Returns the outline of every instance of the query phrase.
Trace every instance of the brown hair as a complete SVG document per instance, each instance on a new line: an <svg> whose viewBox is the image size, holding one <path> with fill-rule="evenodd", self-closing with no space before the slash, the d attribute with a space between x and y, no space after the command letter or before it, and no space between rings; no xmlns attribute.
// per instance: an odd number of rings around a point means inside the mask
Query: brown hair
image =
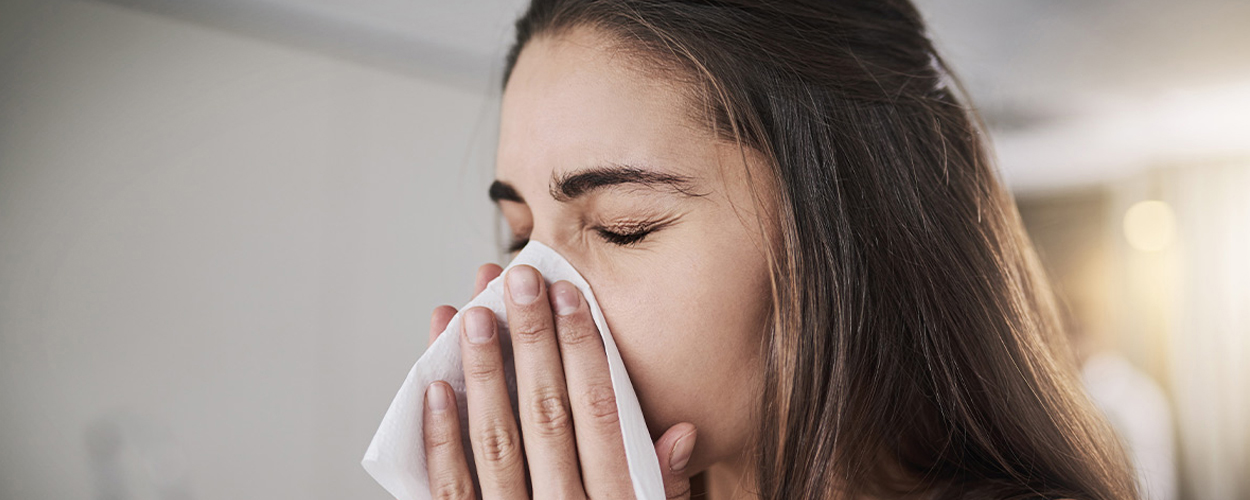
<svg viewBox="0 0 1250 500"><path fill-rule="evenodd" d="M921 14L906 0L783 1L535 0L517 23L517 40L507 57L504 84L528 40L581 26L599 29L632 53L649 56L654 68L679 68L705 119L721 137L758 152L768 161L778 233L769 254L773 283L773 324L764 348L768 366L755 447L759 493L769 499L854 497L861 494L931 498L1129 498L1137 496L1123 450L1080 388L1075 362L1060 328L1052 296L1011 198L996 177L979 117L956 96L964 93L927 36Z"/></svg>

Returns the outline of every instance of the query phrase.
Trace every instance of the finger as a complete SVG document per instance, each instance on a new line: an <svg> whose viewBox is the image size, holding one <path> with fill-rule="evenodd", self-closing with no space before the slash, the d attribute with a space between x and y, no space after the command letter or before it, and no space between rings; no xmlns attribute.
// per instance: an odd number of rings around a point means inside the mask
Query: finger
<svg viewBox="0 0 1250 500"><path fill-rule="evenodd" d="M672 426L656 443L656 451L661 467L666 496L667 499L678 499L687 500L691 498L690 476L688 467L697 436L697 430L693 424L685 422Z"/></svg>
<svg viewBox="0 0 1250 500"><path fill-rule="evenodd" d="M440 333L445 330L448 324L457 311L455 307L447 305L443 305L435 308L432 315L430 324L429 345L432 345Z"/></svg>
<svg viewBox="0 0 1250 500"><path fill-rule="evenodd" d="M549 294L556 313L556 335L565 374L574 423L576 445L587 496L594 498L632 498L633 488L629 475L621 473L628 470L617 405L602 339L591 316L589 307L579 290L568 281L560 281L551 285Z"/></svg>
<svg viewBox="0 0 1250 500"><path fill-rule="evenodd" d="M490 282L502 273L502 269L499 265L492 263L486 263L479 267L476 275L474 296L480 294Z"/></svg>
<svg viewBox="0 0 1250 500"><path fill-rule="evenodd" d="M521 450L521 443L508 392L494 313L486 307L473 307L464 312L464 326L460 341L466 386L471 442L481 490L484 498L525 498L526 492L524 466Z"/></svg>
<svg viewBox="0 0 1250 500"><path fill-rule="evenodd" d="M443 382L435 382L427 387L423 423L423 431L427 466L431 496L436 499L465 500L474 498L474 490L462 444L457 407L454 394L449 386Z"/></svg>
<svg viewBox="0 0 1250 500"><path fill-rule="evenodd" d="M505 302L512 341L520 418L525 450L534 488L534 498L566 498L583 496L574 439L573 425L551 311L543 280L535 268L527 265L516 265L506 275Z"/></svg>

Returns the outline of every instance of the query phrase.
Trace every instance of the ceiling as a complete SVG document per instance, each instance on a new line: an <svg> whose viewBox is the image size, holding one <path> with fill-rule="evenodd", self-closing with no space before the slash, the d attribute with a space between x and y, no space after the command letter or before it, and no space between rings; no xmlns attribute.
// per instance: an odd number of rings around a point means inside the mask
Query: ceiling
<svg viewBox="0 0 1250 500"><path fill-rule="evenodd" d="M914 0L927 18L939 49L969 87L973 100L993 129L998 152L1007 179L1017 190L1039 190L1091 184L1151 166L1250 154L1250 0ZM528 2L517 0L97 0L159 13L453 83L486 89L495 84L511 33L511 23ZM1178 130L1177 122L1194 126Z"/></svg>

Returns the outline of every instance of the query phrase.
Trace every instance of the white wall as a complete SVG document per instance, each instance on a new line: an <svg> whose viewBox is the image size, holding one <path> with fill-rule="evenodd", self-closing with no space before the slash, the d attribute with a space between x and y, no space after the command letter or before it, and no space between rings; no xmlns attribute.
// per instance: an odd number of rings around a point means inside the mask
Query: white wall
<svg viewBox="0 0 1250 500"><path fill-rule="evenodd" d="M474 89L455 89L249 38L98 3L27 0L0 5L0 330L0 499L147 498L387 498L357 464L403 375L424 348L430 310L438 304L467 302L476 265L496 258L492 211L484 193L492 170L496 99L489 81Z"/></svg>

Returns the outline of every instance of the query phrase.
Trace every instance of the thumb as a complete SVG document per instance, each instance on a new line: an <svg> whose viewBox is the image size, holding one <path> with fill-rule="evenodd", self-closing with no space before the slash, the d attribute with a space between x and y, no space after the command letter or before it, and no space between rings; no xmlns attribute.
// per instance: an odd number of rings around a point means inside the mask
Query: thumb
<svg viewBox="0 0 1250 500"><path fill-rule="evenodd" d="M684 422L675 425L668 429L655 444L660 465L667 499L678 499L687 500L691 498L691 489L687 467L694 448L697 432L696 428L692 423Z"/></svg>

